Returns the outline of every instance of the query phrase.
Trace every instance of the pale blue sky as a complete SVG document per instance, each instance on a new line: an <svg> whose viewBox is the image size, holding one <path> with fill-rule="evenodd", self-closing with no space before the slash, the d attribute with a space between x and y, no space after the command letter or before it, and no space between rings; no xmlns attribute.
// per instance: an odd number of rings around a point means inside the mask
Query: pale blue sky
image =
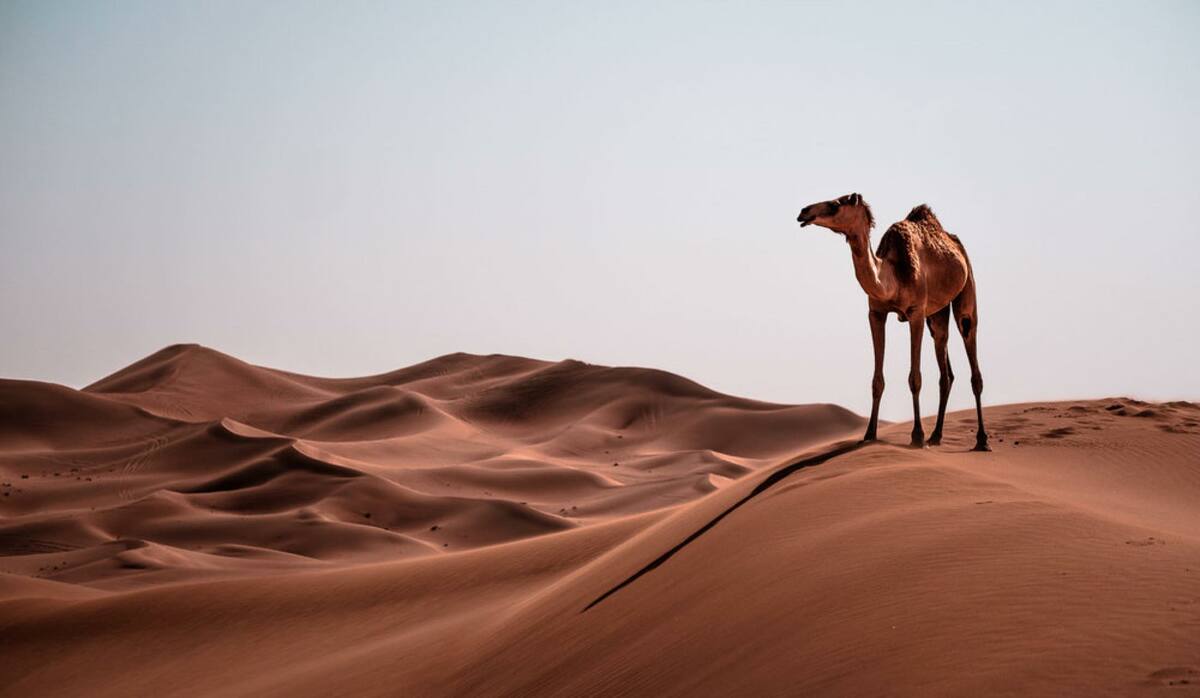
<svg viewBox="0 0 1200 698"><path fill-rule="evenodd" d="M867 412L872 361L864 295L854 281L847 247L831 232L795 225L801 205L857 190L867 196L883 228L925 200L971 252L979 281L981 355L988 403L1127 394L1156 399L1200 398L1197 256L1200 251L1200 3L857 3L348 3L0 2L0 29L0 375L83 385L171 342L198 341L256 363L325 376L380 372L457 350L664 367L730 393L786 402L833 402ZM908 415L906 325L890 322L886 418ZM928 356L924 407L934 410L936 367ZM952 406L969 405L969 384L962 380ZM966 375L961 343L955 337L951 358Z"/></svg>

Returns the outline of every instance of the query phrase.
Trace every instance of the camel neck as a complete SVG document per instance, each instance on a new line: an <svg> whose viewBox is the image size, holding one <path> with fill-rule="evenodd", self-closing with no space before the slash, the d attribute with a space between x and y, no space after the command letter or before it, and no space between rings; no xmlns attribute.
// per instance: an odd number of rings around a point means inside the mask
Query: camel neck
<svg viewBox="0 0 1200 698"><path fill-rule="evenodd" d="M866 232L854 232L846 233L845 236L850 247L852 253L855 257L862 256L872 256L870 244L870 234L867 230Z"/></svg>
<svg viewBox="0 0 1200 698"><path fill-rule="evenodd" d="M846 237L850 247L856 277L864 291L869 297L881 301L887 301L890 296L882 281L880 271L880 262L871 249L869 231L847 233Z"/></svg>

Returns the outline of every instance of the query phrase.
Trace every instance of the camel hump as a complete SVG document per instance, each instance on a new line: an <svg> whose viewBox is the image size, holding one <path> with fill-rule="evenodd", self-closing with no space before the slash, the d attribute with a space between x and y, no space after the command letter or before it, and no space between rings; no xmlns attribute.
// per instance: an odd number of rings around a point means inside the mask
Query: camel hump
<svg viewBox="0 0 1200 698"><path fill-rule="evenodd" d="M930 223L935 225L940 228L940 222L935 215L930 207L926 204L920 204L912 209L906 217L907 221L915 223Z"/></svg>

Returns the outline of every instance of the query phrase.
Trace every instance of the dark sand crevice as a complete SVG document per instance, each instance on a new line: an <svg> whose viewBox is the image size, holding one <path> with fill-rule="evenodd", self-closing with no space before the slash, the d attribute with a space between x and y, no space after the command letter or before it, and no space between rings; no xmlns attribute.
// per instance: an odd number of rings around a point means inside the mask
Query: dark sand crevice
<svg viewBox="0 0 1200 698"><path fill-rule="evenodd" d="M761 482L747 495L733 504L692 534L626 579L589 603L580 613L586 612L623 588L632 583L645 574L657 568L677 553L711 529L724 518L749 501L797 471L805 468L819 465L839 456L855 451L865 446L868 442L843 442L830 450L802 459L781 467Z"/></svg>

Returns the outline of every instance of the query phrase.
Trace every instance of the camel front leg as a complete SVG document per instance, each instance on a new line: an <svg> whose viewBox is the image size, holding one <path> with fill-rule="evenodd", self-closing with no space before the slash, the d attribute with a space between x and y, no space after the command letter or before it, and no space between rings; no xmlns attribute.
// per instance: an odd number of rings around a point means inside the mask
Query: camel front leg
<svg viewBox="0 0 1200 698"><path fill-rule="evenodd" d="M868 312L874 350L874 372L872 384L872 409L864 440L865 441L873 441L877 438L876 434L880 401L884 390L883 366L885 342L886 313L872 310Z"/></svg>
<svg viewBox="0 0 1200 698"><path fill-rule="evenodd" d="M924 331L924 317L916 314L910 314L908 320L910 327L911 349L911 365L909 377L909 387L912 392L914 416L914 424L911 436L911 445L916 448L923 448L925 444L919 402L919 395L921 387L920 356L921 345Z"/></svg>

